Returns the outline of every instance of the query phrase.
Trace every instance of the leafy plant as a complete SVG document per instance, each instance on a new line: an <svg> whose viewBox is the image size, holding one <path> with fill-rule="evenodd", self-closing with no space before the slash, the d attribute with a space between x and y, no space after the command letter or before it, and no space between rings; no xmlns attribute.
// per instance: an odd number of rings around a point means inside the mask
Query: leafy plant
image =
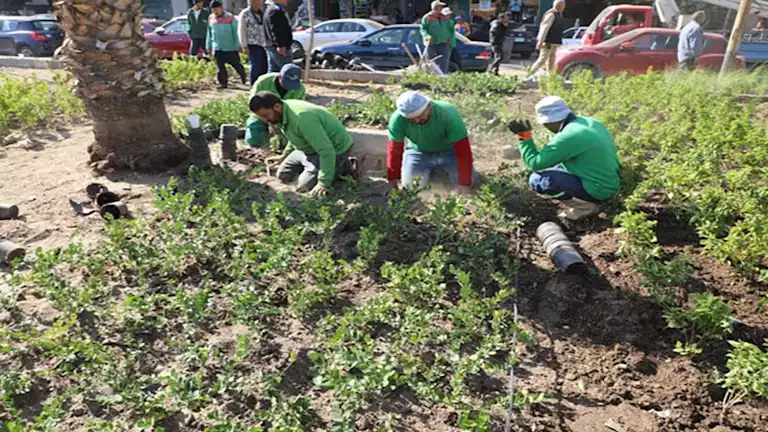
<svg viewBox="0 0 768 432"><path fill-rule="evenodd" d="M183 55L174 54L172 60L158 62L159 67L164 71L165 87L171 90L190 89L200 88L200 86L208 83L212 83L217 71L216 65L214 61L201 60L196 57Z"/></svg>
<svg viewBox="0 0 768 432"><path fill-rule="evenodd" d="M728 341L733 349L728 353L726 367L728 371L720 381L727 391L723 401L723 409L726 410L750 397L768 397L768 352L753 344L741 341Z"/></svg>
<svg viewBox="0 0 768 432"><path fill-rule="evenodd" d="M675 308L669 310L666 315L667 325L671 328L680 330L685 336L685 341L677 343L675 351L683 355L696 354L701 353L701 344L714 341L721 340L732 332L732 309L718 297L708 293L700 293L693 296L691 307L685 311Z"/></svg>

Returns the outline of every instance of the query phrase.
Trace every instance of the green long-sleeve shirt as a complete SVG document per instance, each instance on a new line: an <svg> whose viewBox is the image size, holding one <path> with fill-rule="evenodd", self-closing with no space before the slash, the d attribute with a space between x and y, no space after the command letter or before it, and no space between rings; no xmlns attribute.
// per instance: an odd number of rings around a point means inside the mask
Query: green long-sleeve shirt
<svg viewBox="0 0 768 432"><path fill-rule="evenodd" d="M422 18L420 28L423 41L426 45L427 41L431 45L435 45L445 43L452 47L455 45L455 32L453 20L436 17L428 13Z"/></svg>
<svg viewBox="0 0 768 432"><path fill-rule="evenodd" d="M218 16L211 14L209 18L208 31L206 42L206 49L212 49L216 52L227 52L238 51L240 47L238 29L238 23L236 18L230 12L225 12L222 16Z"/></svg>
<svg viewBox="0 0 768 432"><path fill-rule="evenodd" d="M253 86L250 93L251 98L256 93L262 91L268 91L284 99L305 100L305 88L303 82L298 89L292 90L287 90L284 95L281 95L277 87L277 79L280 73L269 73L260 76L256 81ZM260 147L266 144L269 134L269 129L267 124L257 116L253 114L247 119L245 141L249 146Z"/></svg>
<svg viewBox="0 0 768 432"><path fill-rule="evenodd" d="M319 154L320 163L318 181L325 186L330 186L335 176L336 168L336 156L347 152L352 146L353 142L352 137L340 121L325 108L311 103L299 100L284 100L281 126L284 134L289 142L283 154L285 157L296 149L307 154Z"/></svg>
<svg viewBox="0 0 768 432"><path fill-rule="evenodd" d="M600 121L587 117L577 117L571 121L543 148L538 151L533 139L519 141L519 147L523 161L531 170L536 171L547 169L562 163L567 170L581 179L584 189L593 197L599 200L607 200L619 192L620 186L620 162L612 135Z"/></svg>

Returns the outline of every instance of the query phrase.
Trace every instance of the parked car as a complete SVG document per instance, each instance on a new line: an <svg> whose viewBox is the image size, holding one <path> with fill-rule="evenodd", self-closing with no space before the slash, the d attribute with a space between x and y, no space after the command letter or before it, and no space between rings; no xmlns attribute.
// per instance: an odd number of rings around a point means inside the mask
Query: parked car
<svg viewBox="0 0 768 432"><path fill-rule="evenodd" d="M299 20L293 25L292 29L294 32L298 31L302 31L307 29L310 27L308 18L304 18ZM322 22L326 21L325 19L316 17L313 17L313 23L316 25Z"/></svg>
<svg viewBox="0 0 768 432"><path fill-rule="evenodd" d="M43 16L0 16L0 55L16 55L24 57L47 56L52 56L57 48L63 43L64 35L55 17L50 15Z"/></svg>
<svg viewBox="0 0 768 432"><path fill-rule="evenodd" d="M144 18L141 20L142 30L144 34L153 32L156 28L165 23L165 21L153 18Z"/></svg>
<svg viewBox="0 0 768 432"><path fill-rule="evenodd" d="M578 27L572 27L568 29L563 32L563 46L574 45L582 45L582 39L584 36L588 27L584 26Z"/></svg>
<svg viewBox="0 0 768 432"><path fill-rule="evenodd" d="M169 59L173 57L174 53L185 54L189 52L191 41L187 32L187 16L180 16L172 19L164 24L157 27L151 32L145 34L145 38L147 39L159 58Z"/></svg>
<svg viewBox="0 0 768 432"><path fill-rule="evenodd" d="M385 26L375 21L364 19L337 19L323 22L315 25L312 30L294 31L293 36L294 41L291 48L294 59L303 58L307 49L309 49L310 37L314 32L313 48L319 48L330 43L352 42L373 31L383 28Z"/></svg>
<svg viewBox="0 0 768 432"><path fill-rule="evenodd" d="M534 25L526 24L508 31L507 41L511 37L513 40L513 45L511 53L520 55L522 59L528 59L536 50L536 40L539 27Z"/></svg>
<svg viewBox="0 0 768 432"><path fill-rule="evenodd" d="M327 53L337 54L350 59L357 58L362 62L376 69L389 70L404 68L410 66L412 62L402 47L403 42L415 57L418 57L417 44L423 52L424 45L418 25L407 24L387 26L350 43L341 43L329 44L313 51L318 58ZM462 71L484 71L491 62L493 57L492 51L489 43L474 42L461 35L457 34L457 43L456 47L460 58ZM459 70L459 65L452 61L449 68L453 72Z"/></svg>
<svg viewBox="0 0 768 432"><path fill-rule="evenodd" d="M589 70L596 76L605 76L625 72L632 74L644 74L650 67L657 71L677 67L677 50L679 31L671 29L657 28L641 28L622 34L595 46L584 46L564 47L557 51L556 65L558 72L567 78L578 71ZM698 68L718 70L721 66L726 48L726 39L719 34L705 33L703 55L695 62ZM744 57L738 57L737 66L744 68Z"/></svg>

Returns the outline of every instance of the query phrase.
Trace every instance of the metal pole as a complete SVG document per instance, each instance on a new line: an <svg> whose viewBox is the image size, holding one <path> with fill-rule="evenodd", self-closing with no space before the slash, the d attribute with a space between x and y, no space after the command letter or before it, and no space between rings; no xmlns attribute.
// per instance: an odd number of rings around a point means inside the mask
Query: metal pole
<svg viewBox="0 0 768 432"><path fill-rule="evenodd" d="M729 40L728 46L725 55L720 73L720 78L724 77L733 66L737 54L739 50L740 44L744 29L745 19L750 10L752 1L750 0L741 0L740 4Z"/></svg>
<svg viewBox="0 0 768 432"><path fill-rule="evenodd" d="M304 81L307 82L309 78L311 65L311 60L314 41L314 30L313 13L314 15L313 6L313 0L307 0L307 9L309 21L310 35L310 40L308 49L305 53L305 60Z"/></svg>

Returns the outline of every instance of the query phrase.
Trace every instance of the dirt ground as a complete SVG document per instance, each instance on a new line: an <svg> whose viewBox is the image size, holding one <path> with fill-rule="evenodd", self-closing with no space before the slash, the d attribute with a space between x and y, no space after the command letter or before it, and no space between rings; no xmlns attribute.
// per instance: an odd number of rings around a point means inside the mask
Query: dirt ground
<svg viewBox="0 0 768 432"><path fill-rule="evenodd" d="M715 347L693 360L672 353L676 335L666 328L660 310L645 298L639 275L628 262L616 256L619 238L605 214L580 234L569 232L593 265L593 273L588 278L551 273L552 266L532 235L538 223L554 218L553 204L538 200L529 208L514 209L529 218L523 252L527 263L520 275L519 305L526 329L537 343L520 353L522 361L516 370L519 389L548 393L552 398L526 411L515 430L592 432L699 431L768 431L768 404L764 401L739 404L721 419L720 404L724 392L712 383L711 366L722 368L725 361L723 347ZM92 138L90 126L86 123L36 134L0 151L0 171L8 175L0 185L0 202L17 204L21 210L20 219L0 222L0 238L7 238L29 249L65 246L73 236L88 243L97 240L105 225L98 215L83 217L74 213L68 200L85 200L84 186L97 180L123 196L133 214L151 211L151 185L167 182L168 175L113 174L97 178L88 170L86 148ZM733 308L739 323L734 336L760 344L767 334L768 313L760 308L765 289L739 278L731 268L699 254L698 238L686 231L685 224L662 214L657 232L666 253L687 250L695 259L696 273L681 295L708 290L724 297ZM366 95L371 86L332 83L308 85L309 100L325 104L335 99L358 100ZM232 96L245 88L181 94L167 100L169 114L182 114L213 99ZM454 430L451 412L442 413L438 406L428 419L443 418L441 424L427 424L424 417L413 415L409 430ZM499 148L484 148L478 157L478 167L489 174L501 163ZM512 96L514 106L532 107L539 95L530 90ZM489 387L504 387L506 383L490 383ZM262 180L277 188L274 180Z"/></svg>

